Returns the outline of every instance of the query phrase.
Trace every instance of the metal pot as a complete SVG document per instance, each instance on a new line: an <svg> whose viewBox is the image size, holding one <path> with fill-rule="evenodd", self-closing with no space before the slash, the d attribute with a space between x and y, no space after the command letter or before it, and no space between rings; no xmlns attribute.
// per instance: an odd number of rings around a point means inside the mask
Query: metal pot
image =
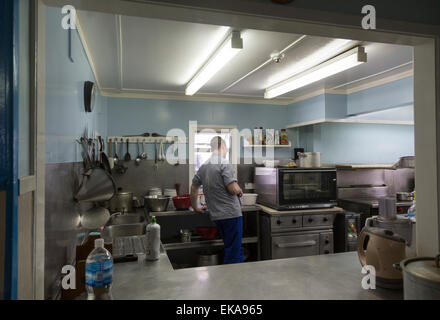
<svg viewBox="0 0 440 320"><path fill-rule="evenodd" d="M440 300L440 253L435 257L417 257L404 260L398 264L394 265L396 269L401 270L403 274L404 286L404 300Z"/></svg>
<svg viewBox="0 0 440 320"><path fill-rule="evenodd" d="M169 196L154 195L152 196L145 196L144 199L144 204L147 209L153 212L161 212L166 211L167 208L170 200Z"/></svg>
<svg viewBox="0 0 440 320"><path fill-rule="evenodd" d="M321 167L321 153L319 152L306 152L302 153L298 153L298 158L297 165L300 167L308 168L317 167Z"/></svg>
<svg viewBox="0 0 440 320"><path fill-rule="evenodd" d="M397 191L396 196L397 201L413 201L414 199L414 194L410 192L398 192Z"/></svg>
<svg viewBox="0 0 440 320"><path fill-rule="evenodd" d="M207 250L208 251L202 251L198 252L198 266L210 266L217 265L219 264L219 260L218 253Z"/></svg>
<svg viewBox="0 0 440 320"><path fill-rule="evenodd" d="M124 213L133 211L133 193L131 192L119 192L112 197L109 202L109 207L110 211L115 212L119 212Z"/></svg>

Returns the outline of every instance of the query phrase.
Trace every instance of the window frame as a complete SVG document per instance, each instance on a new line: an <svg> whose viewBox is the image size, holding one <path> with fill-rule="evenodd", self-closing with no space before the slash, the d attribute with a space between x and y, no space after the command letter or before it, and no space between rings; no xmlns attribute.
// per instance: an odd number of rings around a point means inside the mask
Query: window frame
<svg viewBox="0 0 440 320"><path fill-rule="evenodd" d="M215 125L199 124L195 121L190 121L189 126L188 153L189 151L189 187L191 187L193 178L196 172L195 171L195 136L197 131L207 129L212 129L218 132L222 130L229 130L231 137L231 148L230 146L231 160L234 167L235 177L236 179L238 175L237 166L239 158L239 142L240 144L239 134L237 126L233 125Z"/></svg>

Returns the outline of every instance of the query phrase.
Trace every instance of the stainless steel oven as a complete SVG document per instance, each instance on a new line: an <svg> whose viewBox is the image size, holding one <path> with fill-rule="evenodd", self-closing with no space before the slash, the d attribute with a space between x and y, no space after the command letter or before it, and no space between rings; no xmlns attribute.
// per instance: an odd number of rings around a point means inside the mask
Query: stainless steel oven
<svg viewBox="0 0 440 320"><path fill-rule="evenodd" d="M277 210L290 210L316 208L326 208L335 206L337 199L336 168L269 168L257 167L255 170L255 176L254 180L256 193L258 194L258 203L268 206Z"/></svg>

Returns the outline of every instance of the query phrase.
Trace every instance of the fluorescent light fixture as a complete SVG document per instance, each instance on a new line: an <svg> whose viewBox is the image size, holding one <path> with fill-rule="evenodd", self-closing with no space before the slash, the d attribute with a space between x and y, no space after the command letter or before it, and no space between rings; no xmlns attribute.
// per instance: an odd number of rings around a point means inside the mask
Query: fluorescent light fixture
<svg viewBox="0 0 440 320"><path fill-rule="evenodd" d="M239 31L233 31L219 47L211 57L200 70L192 79L188 84L186 88L185 95L193 95L204 85L222 68L243 48L243 41L241 35Z"/></svg>
<svg viewBox="0 0 440 320"><path fill-rule="evenodd" d="M364 48L359 46L339 55L320 64L292 77L285 80L266 89L264 98L270 99L281 95L307 85L331 76L338 73L354 67L367 61L367 55Z"/></svg>

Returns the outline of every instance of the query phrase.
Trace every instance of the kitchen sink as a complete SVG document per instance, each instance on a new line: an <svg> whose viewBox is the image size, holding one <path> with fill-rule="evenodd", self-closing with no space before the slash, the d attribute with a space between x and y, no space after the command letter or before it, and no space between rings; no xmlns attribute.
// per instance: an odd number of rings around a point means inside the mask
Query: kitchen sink
<svg viewBox="0 0 440 320"><path fill-rule="evenodd" d="M127 214L123 215L119 215L113 216L109 222L108 221L108 225L112 226L114 225L118 225L133 224L142 223L146 220L143 216L136 214Z"/></svg>
<svg viewBox="0 0 440 320"><path fill-rule="evenodd" d="M130 224L115 224L106 226L103 231L102 234L105 239L111 238L112 239L120 237L127 237L131 236L144 235L146 232L146 224L144 223L132 223Z"/></svg>

